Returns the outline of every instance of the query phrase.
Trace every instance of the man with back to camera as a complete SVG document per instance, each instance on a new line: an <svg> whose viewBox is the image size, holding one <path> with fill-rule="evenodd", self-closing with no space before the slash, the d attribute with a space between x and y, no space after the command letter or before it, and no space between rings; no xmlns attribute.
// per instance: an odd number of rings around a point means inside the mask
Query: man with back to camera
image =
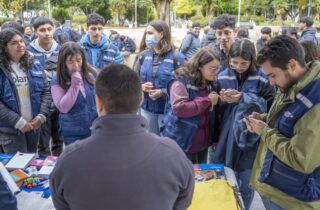
<svg viewBox="0 0 320 210"><path fill-rule="evenodd" d="M85 55L88 63L97 69L100 70L109 64L114 63L124 64L123 58L117 46L113 45L108 39L107 35L103 34L103 27L105 23L105 19L98 14L94 13L87 16L87 26L88 30L87 34L83 36L80 42L84 50Z"/></svg>
<svg viewBox="0 0 320 210"><path fill-rule="evenodd" d="M283 35L269 40L258 55L258 61L265 73L269 78L270 84L276 86L279 90L276 96L268 114L253 113L245 120L248 130L259 135L261 139L253 167L250 181L250 185L261 195L263 202L267 210L273 210L286 209L295 210L320 209L320 180L319 176L320 172L320 155L319 151L320 145L320 61L315 61L305 64L303 48L296 40L286 35Z"/></svg>
<svg viewBox="0 0 320 210"><path fill-rule="evenodd" d="M194 179L193 166L178 145L171 139L160 137L148 131L147 120L136 113L143 98L140 80L137 74L127 66L118 64L111 64L101 71L98 76L95 84L97 109L100 117L93 123L91 137L68 146L60 157L50 177L50 183L53 202L57 210L64 209L71 209L84 210L93 209L98 210L102 209L123 210L131 209L136 210L170 210L174 209L181 210L187 209L191 202L194 186Z"/></svg>

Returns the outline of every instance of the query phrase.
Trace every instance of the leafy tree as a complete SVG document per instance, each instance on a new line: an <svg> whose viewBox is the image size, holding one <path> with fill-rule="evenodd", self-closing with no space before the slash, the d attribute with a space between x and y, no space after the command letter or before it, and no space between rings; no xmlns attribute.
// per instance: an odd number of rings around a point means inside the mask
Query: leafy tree
<svg viewBox="0 0 320 210"><path fill-rule="evenodd" d="M138 0L137 9L137 13L138 23L142 23L143 24L147 23L155 18L154 7L152 0ZM134 3L136 2L133 0L131 0L131 2L129 6L126 11L125 14L125 18L131 20L132 20L133 23L135 21L134 17L135 7Z"/></svg>
<svg viewBox="0 0 320 210"><path fill-rule="evenodd" d="M62 25L66 19L70 19L69 20L72 18L70 14L67 9L58 7L54 7L52 13L52 17L56 20L60 22Z"/></svg>
<svg viewBox="0 0 320 210"><path fill-rule="evenodd" d="M110 6L113 11L116 11L118 18L118 23L120 23L121 14L122 15L124 14L126 9L129 9L127 8L131 5L129 2L129 5L127 0L109 0L109 2Z"/></svg>
<svg viewBox="0 0 320 210"><path fill-rule="evenodd" d="M169 26L170 24L170 4L171 0L152 0L154 5L156 9L156 17L161 20L165 21Z"/></svg>
<svg viewBox="0 0 320 210"><path fill-rule="evenodd" d="M193 6L191 2L188 0L179 0L177 6L176 10L177 14L182 15L184 15L184 19L186 19L186 15L188 15L192 14L193 11L192 6Z"/></svg>
<svg viewBox="0 0 320 210"><path fill-rule="evenodd" d="M16 20L18 20L22 19L21 14L21 10L23 9L23 5L27 2L32 2L32 0L0 0L0 10L5 14L6 14L8 17L11 11L15 17Z"/></svg>

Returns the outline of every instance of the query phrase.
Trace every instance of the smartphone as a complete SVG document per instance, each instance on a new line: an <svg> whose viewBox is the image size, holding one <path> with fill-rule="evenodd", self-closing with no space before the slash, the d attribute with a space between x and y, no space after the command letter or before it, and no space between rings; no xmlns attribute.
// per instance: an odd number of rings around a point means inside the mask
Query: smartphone
<svg viewBox="0 0 320 210"><path fill-rule="evenodd" d="M227 95L228 96L237 94L238 91L234 89L229 89L225 91L225 95Z"/></svg>

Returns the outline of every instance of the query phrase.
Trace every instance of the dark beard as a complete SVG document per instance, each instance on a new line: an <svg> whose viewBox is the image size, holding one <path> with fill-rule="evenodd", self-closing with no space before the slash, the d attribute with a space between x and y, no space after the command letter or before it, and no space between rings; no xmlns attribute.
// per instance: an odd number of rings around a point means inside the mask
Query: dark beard
<svg viewBox="0 0 320 210"><path fill-rule="evenodd" d="M282 93L288 93L288 92L291 88L291 87L297 83L298 81L298 79L292 78L289 74L288 72L287 74L288 80L288 84L287 82L286 87L276 87L279 88Z"/></svg>

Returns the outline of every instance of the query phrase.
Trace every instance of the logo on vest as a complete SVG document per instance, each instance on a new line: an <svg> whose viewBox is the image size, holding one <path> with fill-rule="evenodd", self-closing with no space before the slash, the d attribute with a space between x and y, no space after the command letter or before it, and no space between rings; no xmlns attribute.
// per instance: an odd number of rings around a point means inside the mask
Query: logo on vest
<svg viewBox="0 0 320 210"><path fill-rule="evenodd" d="M287 111L284 113L284 117L289 118L294 118L293 114L291 112Z"/></svg>

